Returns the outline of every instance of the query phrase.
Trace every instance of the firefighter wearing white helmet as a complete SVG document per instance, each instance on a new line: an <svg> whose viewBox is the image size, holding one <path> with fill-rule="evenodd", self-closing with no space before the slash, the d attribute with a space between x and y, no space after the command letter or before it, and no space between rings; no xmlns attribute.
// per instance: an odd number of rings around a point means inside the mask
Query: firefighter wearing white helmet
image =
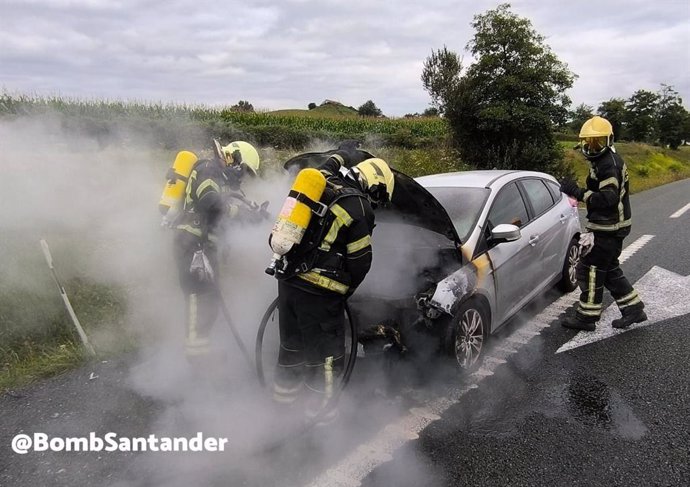
<svg viewBox="0 0 690 487"><path fill-rule="evenodd" d="M561 184L561 191L584 203L587 209L587 221L585 228L593 234L594 243L591 249L580 258L577 268L577 278L581 293L574 315L568 316L561 324L568 328L590 331L594 331L603 311L603 288L608 289L620 309L622 317L611 322L614 328L624 328L647 319L642 300L624 275L618 260L621 252L624 238L631 232L631 208L629 198L629 176L626 165L621 156L616 153L613 143L613 130L609 121L597 115L584 122L579 135L582 152L591 165L585 188L580 188L574 180L564 180Z"/></svg>
<svg viewBox="0 0 690 487"><path fill-rule="evenodd" d="M217 285L219 277L218 250L224 226L229 220L246 223L258 222L267 216L266 203L260 206L247 198L240 188L245 166L255 173L259 166L259 157L256 149L246 142L234 142L227 145L229 157L218 141L214 140L213 157L195 161L185 181L181 215L175 219L174 251L181 287L185 296L187 311L185 354L192 363L204 364L210 351L209 334L218 314L220 304Z"/></svg>
<svg viewBox="0 0 690 487"><path fill-rule="evenodd" d="M227 145L220 148L227 165L241 167L255 177L258 173L260 164L260 158L256 149L249 143L242 141L234 141Z"/></svg>
<svg viewBox="0 0 690 487"><path fill-rule="evenodd" d="M352 167L349 152L338 150L319 168L326 179L326 186L318 202L307 201L314 213L300 242L286 254L284 267L275 274L279 281L279 318L281 343L274 381L273 397L277 403L292 404L301 394L305 394L305 415L308 420L319 415L322 423L328 423L337 416L337 410L331 398L344 367L345 344L344 339L344 310L346 301L364 279L370 268L372 260L371 236L374 228L374 212L372 206L390 201L394 190L394 175L386 162L376 158L368 159ZM291 191L291 196L302 202L307 200L295 191Z"/></svg>

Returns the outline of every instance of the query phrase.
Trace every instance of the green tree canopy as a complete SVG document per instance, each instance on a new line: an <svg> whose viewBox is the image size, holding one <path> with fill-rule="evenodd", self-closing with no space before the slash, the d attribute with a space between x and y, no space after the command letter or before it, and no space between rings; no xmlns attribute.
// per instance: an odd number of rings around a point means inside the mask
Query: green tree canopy
<svg viewBox="0 0 690 487"><path fill-rule="evenodd" d="M664 146L668 145L672 149L677 149L685 139L684 128L688 114L682 104L682 100L677 92L669 85L662 84L662 87L658 94L657 115L656 128L659 143Z"/></svg>
<svg viewBox="0 0 690 487"><path fill-rule="evenodd" d="M421 77L424 88L428 91L431 97L433 107L437 108L440 115L445 112L448 101L454 99L458 87L460 83L460 76L462 68L462 62L456 53L449 51L445 45L442 49L435 51L425 60L423 71Z"/></svg>
<svg viewBox="0 0 690 487"><path fill-rule="evenodd" d="M426 59L422 80L433 99L438 99L451 128L454 140L464 161L482 168L530 169L560 172L563 152L553 136L554 127L566 121L570 100L564 92L573 85L574 75L557 57L544 42L544 37L534 30L530 21L511 12L509 4L504 4L474 17L472 24L476 32L467 47L477 61L461 75L459 60L444 47Z"/></svg>
<svg viewBox="0 0 690 487"><path fill-rule="evenodd" d="M237 104L233 105L230 109L231 111L244 112L254 112L254 108L252 104L248 101L244 100L240 100Z"/></svg>
<svg viewBox="0 0 690 487"><path fill-rule="evenodd" d="M655 135L655 119L659 97L657 94L650 91L641 89L635 92L626 102L627 120L626 118L627 132L631 140L642 142L653 142Z"/></svg>
<svg viewBox="0 0 690 487"><path fill-rule="evenodd" d="M569 118L568 127L572 132L579 133L580 130L583 124L594 115L594 110L592 106L587 105L583 103L579 105L573 110L569 112Z"/></svg>
<svg viewBox="0 0 690 487"><path fill-rule="evenodd" d="M606 119L612 124L614 135L614 140L623 140L626 136L625 129L626 111L625 100L620 98L612 98L609 100L601 103L597 110L598 115L599 115Z"/></svg>
<svg viewBox="0 0 690 487"><path fill-rule="evenodd" d="M372 100L368 100L357 109L360 116L379 117L383 115L381 111Z"/></svg>

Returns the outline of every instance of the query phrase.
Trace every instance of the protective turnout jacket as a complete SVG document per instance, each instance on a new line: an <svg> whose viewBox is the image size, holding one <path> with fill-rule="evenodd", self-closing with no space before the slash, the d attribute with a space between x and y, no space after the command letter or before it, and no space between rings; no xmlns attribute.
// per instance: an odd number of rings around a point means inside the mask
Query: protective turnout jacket
<svg viewBox="0 0 690 487"><path fill-rule="evenodd" d="M626 236L630 233L631 223L631 209L629 199L629 179L626 164L613 148L609 148L601 155L590 160L590 172L586 181L586 191L583 197L587 210L587 221L585 228L597 232L605 232L622 237Z"/></svg>
<svg viewBox="0 0 690 487"><path fill-rule="evenodd" d="M330 158L320 169L327 178L327 186L320 202L329 207L323 218L313 217L300 244L286 255L288 264L284 277L285 283L315 294L334 294L351 295L364 279L370 268L372 259L371 237L374 226L374 214L371 205L356 181L346 178L339 171L341 166L335 158Z"/></svg>
<svg viewBox="0 0 690 487"><path fill-rule="evenodd" d="M215 233L222 217L236 217L240 210L240 205L231 203L229 196L231 196L230 190L236 188L238 196L243 195L239 189L239 180L235 180L232 174L228 174L219 161L215 160L204 159L197 162L191 172L187 184L182 221L177 225L176 229L186 231L205 240L215 240Z"/></svg>

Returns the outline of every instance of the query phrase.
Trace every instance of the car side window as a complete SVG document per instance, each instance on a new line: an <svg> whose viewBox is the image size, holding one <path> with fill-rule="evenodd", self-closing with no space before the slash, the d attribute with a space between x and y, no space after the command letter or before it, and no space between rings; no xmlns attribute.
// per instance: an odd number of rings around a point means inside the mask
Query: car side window
<svg viewBox="0 0 690 487"><path fill-rule="evenodd" d="M528 213L523 199L515 183L511 182L502 189L497 196L488 215L489 230L500 224L512 224L521 227L529 222Z"/></svg>
<svg viewBox="0 0 690 487"><path fill-rule="evenodd" d="M556 183L552 181L546 180L545 182L548 189L553 199L554 203L559 203L562 199L563 195L560 190L560 186Z"/></svg>
<svg viewBox="0 0 690 487"><path fill-rule="evenodd" d="M546 212L551 207L555 204L550 192L543 181L539 179L523 179L521 183L526 193L536 217Z"/></svg>

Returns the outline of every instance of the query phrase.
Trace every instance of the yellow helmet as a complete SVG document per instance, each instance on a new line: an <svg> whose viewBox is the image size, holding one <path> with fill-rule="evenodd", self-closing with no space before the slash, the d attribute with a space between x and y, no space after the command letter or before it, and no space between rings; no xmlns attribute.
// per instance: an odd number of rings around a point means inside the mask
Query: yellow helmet
<svg viewBox="0 0 690 487"><path fill-rule="evenodd" d="M379 158L371 158L363 161L355 166L359 174L360 181L369 197L376 203L383 203L391 201L393 193L395 180L394 175L387 163L383 160Z"/></svg>
<svg viewBox="0 0 690 487"><path fill-rule="evenodd" d="M227 145L222 147L221 150L227 166L243 164L252 171L255 176L260 168L260 158L256 149L249 143L242 141L234 141Z"/></svg>
<svg viewBox="0 0 690 487"><path fill-rule="evenodd" d="M605 150L613 145L613 127L609 121L599 116L594 116L586 121L583 125L580 131L579 137L581 141L581 150L586 157L591 158L601 155Z"/></svg>

